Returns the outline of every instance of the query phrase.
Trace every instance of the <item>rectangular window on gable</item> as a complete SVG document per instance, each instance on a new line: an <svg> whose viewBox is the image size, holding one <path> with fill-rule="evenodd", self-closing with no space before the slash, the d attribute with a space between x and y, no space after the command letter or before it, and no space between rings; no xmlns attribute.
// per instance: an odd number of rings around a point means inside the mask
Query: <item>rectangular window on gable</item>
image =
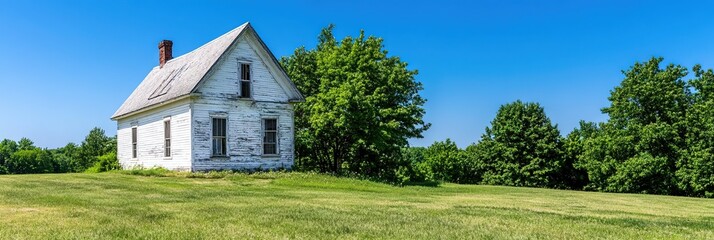
<svg viewBox="0 0 714 240"><path fill-rule="evenodd" d="M212 156L227 156L226 143L226 118L212 118Z"/></svg>
<svg viewBox="0 0 714 240"><path fill-rule="evenodd" d="M241 63L240 66L240 88L241 98L251 98L251 73L250 64Z"/></svg>
<svg viewBox="0 0 714 240"><path fill-rule="evenodd" d="M133 127L132 130L132 158L137 158L137 127Z"/></svg>
<svg viewBox="0 0 714 240"><path fill-rule="evenodd" d="M164 121L164 157L171 157L171 130L170 119L168 119Z"/></svg>
<svg viewBox="0 0 714 240"><path fill-rule="evenodd" d="M277 154L277 142L278 138L277 123L277 119L263 119L263 155L273 155Z"/></svg>

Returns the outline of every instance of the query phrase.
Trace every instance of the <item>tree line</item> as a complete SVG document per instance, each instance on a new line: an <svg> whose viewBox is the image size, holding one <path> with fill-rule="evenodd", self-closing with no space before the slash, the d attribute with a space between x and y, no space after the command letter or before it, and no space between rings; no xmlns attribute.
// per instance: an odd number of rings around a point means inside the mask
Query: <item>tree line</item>
<svg viewBox="0 0 714 240"><path fill-rule="evenodd" d="M653 58L644 62L638 62L623 72L624 79L609 95L610 106L601 109L610 119L599 123L581 121L579 126L564 137L547 116L542 106L536 103L518 101L501 106L491 124L479 140L464 149L460 149L449 139L424 147L408 147L408 138L420 138L430 125L423 121L425 99L418 95L423 85L415 79L418 71L408 69L408 65L395 56L389 56L383 45L383 39L365 35L363 30L357 38L348 36L339 41L332 34L333 28L331 24L320 33L317 46L311 50L301 46L291 56L281 58L281 63L307 100L295 106L296 142L296 169L379 179L397 183L439 181L601 191L714 197L714 74L698 65L689 68L673 64L662 66L663 58Z"/></svg>
<svg viewBox="0 0 714 240"><path fill-rule="evenodd" d="M27 138L22 138L18 142L8 139L0 140L0 174L56 173L81 172L100 172L119 168L119 164L116 157L116 137L110 137L106 136L104 130L97 128L93 128L80 145L69 143L63 147L53 149L41 148L34 146L34 142Z"/></svg>
<svg viewBox="0 0 714 240"><path fill-rule="evenodd" d="M418 71L410 69L398 56L389 56L381 38L366 35L362 30L357 38L348 36L337 41L331 24L320 32L316 48L299 47L292 55L280 59L281 64L307 101L295 104L295 170L324 172L337 175L362 177L400 184L446 181L451 182L601 191L714 197L714 72L696 65L691 68L673 64L662 66L663 58L653 58L645 62L638 62L623 72L624 80L609 93L610 105L601 110L610 117L607 121L598 123L581 121L579 126L563 137L540 104L518 101L502 105L490 125L478 141L462 149L449 139L435 143L428 147L410 147L407 139L420 137L431 126L423 120L425 99L418 93L424 88L416 78ZM71 143L58 149L39 149L27 138L17 142L6 139L0 142L0 173L96 172L120 168L116 158L116 137L107 137L102 129L94 128L80 145Z"/></svg>

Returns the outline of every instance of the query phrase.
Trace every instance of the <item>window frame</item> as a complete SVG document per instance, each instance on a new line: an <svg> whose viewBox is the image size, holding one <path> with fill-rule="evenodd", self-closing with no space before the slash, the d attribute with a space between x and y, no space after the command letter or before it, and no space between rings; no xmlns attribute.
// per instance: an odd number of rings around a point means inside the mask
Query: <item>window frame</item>
<svg viewBox="0 0 714 240"><path fill-rule="evenodd" d="M131 129L131 144L132 158L130 158L134 160L138 159L138 128L137 126L133 126Z"/></svg>
<svg viewBox="0 0 714 240"><path fill-rule="evenodd" d="M169 160L172 156L172 151L171 153L172 148L171 135L171 121L170 117L164 119L163 123L164 135L164 158Z"/></svg>
<svg viewBox="0 0 714 240"><path fill-rule="evenodd" d="M228 130L228 118L223 116L211 116L211 122L210 126L211 132L211 157L227 157L228 155L228 144L227 140L228 140L227 136ZM215 120L217 120L218 119L223 120L223 135L221 136L216 136L214 130ZM222 155L216 154L214 144L216 138L221 138L222 140L222 148L223 152Z"/></svg>
<svg viewBox="0 0 714 240"><path fill-rule="evenodd" d="M238 72L239 98L246 99L252 99L253 97L253 91L252 82L253 79L252 62L240 61L238 63ZM248 88L248 95L250 96L244 96L243 93L243 84L247 82ZM248 70L247 71L248 79L243 79L244 75L244 66L247 66Z"/></svg>
<svg viewBox="0 0 714 240"><path fill-rule="evenodd" d="M261 118L261 150L262 156L267 157L273 157L278 156L280 155L279 144L279 121L278 117L267 116L269 117L265 117ZM274 143L270 143L266 142L266 134L268 131L276 133L275 134L275 139ZM265 148L266 144L274 144L275 146L274 148L275 152L273 153L267 153L265 152ZM266 121L269 120L274 120L275 122L275 130L267 130L267 126Z"/></svg>

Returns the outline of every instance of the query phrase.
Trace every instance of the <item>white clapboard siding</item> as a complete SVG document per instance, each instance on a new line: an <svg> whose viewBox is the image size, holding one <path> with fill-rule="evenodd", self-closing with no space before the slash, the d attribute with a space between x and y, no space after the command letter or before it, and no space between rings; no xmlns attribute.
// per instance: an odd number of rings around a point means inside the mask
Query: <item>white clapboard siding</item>
<svg viewBox="0 0 714 240"><path fill-rule="evenodd" d="M187 100L170 104L126 118L118 120L117 140L118 142L118 158L122 166L128 169L133 168L138 166L147 168L156 167L162 167L174 170L191 170L191 114L189 101ZM164 119L170 118L171 124L171 157L164 157ZM132 158L132 127L137 126L137 158Z"/></svg>
<svg viewBox="0 0 714 240"><path fill-rule="evenodd" d="M291 168L294 161L294 115L292 103L304 100L295 86L288 78L249 24L246 23L197 49L167 62L164 66L155 67L112 117L118 122L118 157L123 168L144 167L163 167L169 169L198 171L220 169L264 169ZM227 157L212 157L212 115L227 118ZM263 155L263 118L278 118L278 154L269 156ZM252 99L239 99L240 63L246 63L251 65ZM171 120L172 157L164 157L164 133L163 122L168 116ZM138 132L138 158L132 158L132 129L136 125ZM157 89L165 89L165 95L154 96Z"/></svg>
<svg viewBox="0 0 714 240"><path fill-rule="evenodd" d="M293 146L294 137L293 110L292 105L288 103L288 96L271 74L265 64L264 60L254 49L258 43L244 36L238 39L238 43L228 54L224 61L220 62L217 69L198 90L202 96L193 104L193 144L194 170L249 168L272 169L277 168L292 168L294 151ZM228 158L211 158L212 143L211 138L212 134L211 121L212 116L226 116L227 122L227 140ZM262 118L278 118L278 155L267 157L262 155ZM247 100L237 98L239 91L239 69L240 63L249 63L251 67L253 94L253 99Z"/></svg>

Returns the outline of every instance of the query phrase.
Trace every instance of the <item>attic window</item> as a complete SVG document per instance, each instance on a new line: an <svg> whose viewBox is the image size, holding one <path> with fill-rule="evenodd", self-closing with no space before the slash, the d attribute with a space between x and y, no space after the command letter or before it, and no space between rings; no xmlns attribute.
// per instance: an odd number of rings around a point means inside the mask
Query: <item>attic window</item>
<svg viewBox="0 0 714 240"><path fill-rule="evenodd" d="M250 64L242 63L240 65L240 84L241 98L251 98L251 73Z"/></svg>

